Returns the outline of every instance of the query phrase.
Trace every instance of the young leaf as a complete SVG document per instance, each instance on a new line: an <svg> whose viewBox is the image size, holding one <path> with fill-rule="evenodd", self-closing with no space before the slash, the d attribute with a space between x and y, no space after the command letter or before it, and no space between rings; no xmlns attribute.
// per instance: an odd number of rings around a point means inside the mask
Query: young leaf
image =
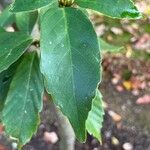
<svg viewBox="0 0 150 150"><path fill-rule="evenodd" d="M17 26L20 31L28 34L29 35L31 33L36 22L37 21L38 13L39 12L35 11L33 12L24 12L16 13L16 22Z"/></svg>
<svg viewBox="0 0 150 150"><path fill-rule="evenodd" d="M62 111L69 119L74 129L75 133L77 137L80 141L84 141L86 137L85 126L85 122L91 107L92 100L95 95L95 90L100 79L99 63L100 63L99 47L97 37L95 32L91 23L85 14L81 10L73 8L59 8L54 9L50 8L45 14L41 16L41 70L45 77L45 81L46 87L48 91L52 96L56 105L58 105Z"/></svg>
<svg viewBox="0 0 150 150"><path fill-rule="evenodd" d="M134 5L132 1L130 0L75 0L75 3L81 7L91 9L99 12L107 16L109 16L115 18L129 18L136 19L141 18L141 14Z"/></svg>
<svg viewBox="0 0 150 150"><path fill-rule="evenodd" d="M25 51L30 44L31 44L32 40L30 37L22 33L18 32L8 32L0 31L0 72L4 71L5 70L21 56Z"/></svg>
<svg viewBox="0 0 150 150"><path fill-rule="evenodd" d="M95 98L93 99L91 111L89 112L88 117L86 121L86 128L89 134L93 135L96 138L100 141L101 141L100 131L102 127L102 126L104 111L102 104L102 96L99 90L97 89Z"/></svg>
<svg viewBox="0 0 150 150"><path fill-rule="evenodd" d="M9 7L8 7L4 10L3 11L0 15L0 26L3 27L4 27L14 22L15 20L15 15L11 12L9 11Z"/></svg>
<svg viewBox="0 0 150 150"><path fill-rule="evenodd" d="M5 127L6 132L13 137L18 139L20 144L21 145L22 145L28 142L33 134L37 129L37 127L39 123L39 113L42 109L42 103L43 89L44 91L42 76L39 69L39 65L38 58L36 53L29 53L24 56L19 66L18 67L14 77L11 83L10 87L3 112L3 118L2 120Z"/></svg>
<svg viewBox="0 0 150 150"><path fill-rule="evenodd" d="M99 42L101 50L101 51L106 52L112 52L110 53L118 52L123 49L123 47L117 46L112 45L106 42L102 39L100 37Z"/></svg>
<svg viewBox="0 0 150 150"><path fill-rule="evenodd" d="M15 12L28 11L35 10L42 7L49 5L55 2L57 0L15 0L11 6L11 11Z"/></svg>

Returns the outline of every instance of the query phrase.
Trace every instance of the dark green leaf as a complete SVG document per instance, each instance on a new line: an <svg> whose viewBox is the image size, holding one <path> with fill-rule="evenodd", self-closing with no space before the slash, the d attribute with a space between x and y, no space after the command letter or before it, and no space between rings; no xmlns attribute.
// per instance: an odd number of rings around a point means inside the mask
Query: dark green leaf
<svg viewBox="0 0 150 150"><path fill-rule="evenodd" d="M112 52L110 53L118 52L123 49L123 47L117 46L112 45L106 42L100 38L99 41L101 50L104 52Z"/></svg>
<svg viewBox="0 0 150 150"><path fill-rule="evenodd" d="M22 33L18 32L7 32L1 31L0 34L0 71L1 73L4 69L5 70L21 56L25 51L30 44L31 44L32 40L30 37Z"/></svg>
<svg viewBox="0 0 150 150"><path fill-rule="evenodd" d="M95 98L93 99L91 111L89 112L88 117L86 121L86 128L89 134L93 135L96 138L100 141L101 141L101 138L100 131L102 127L102 126L104 111L102 103L102 96L99 90L97 89Z"/></svg>
<svg viewBox="0 0 150 150"><path fill-rule="evenodd" d="M36 22L37 21L38 13L39 12L36 11L32 12L24 12L16 13L16 23L19 30L28 34L29 34L31 33Z"/></svg>
<svg viewBox="0 0 150 150"><path fill-rule="evenodd" d="M9 7L8 7L4 10L3 11L0 15L0 26L3 27L8 26L6 25L12 24L15 20L15 15L11 12L9 11Z"/></svg>
<svg viewBox="0 0 150 150"><path fill-rule="evenodd" d="M38 57L37 57L36 53L29 53L31 54L26 54L23 58L19 66L18 67L14 77L11 83L10 87L3 112L3 123L5 126L5 131L10 135L13 137L18 139L20 144L22 145L29 141L31 137L36 131L40 120L39 117L39 113L42 109L42 99L44 87L43 86L42 76L40 72L39 67Z"/></svg>
<svg viewBox="0 0 150 150"><path fill-rule="evenodd" d="M131 0L75 0L76 5L77 4L81 7L91 9L99 12L107 16L109 16L115 18L133 18L133 19L137 18L141 18L141 14L134 5L132 1L131 3Z"/></svg>
<svg viewBox="0 0 150 150"><path fill-rule="evenodd" d="M91 107L92 100L95 96L95 90L100 79L100 71L99 66L100 60L98 40L95 32L91 23L85 14L81 10L73 8L58 8L48 10L45 14L41 16L41 70L45 77L45 82L47 90L51 94L54 101L60 108L64 114L68 117L74 129L75 133L77 137L80 141L84 141L86 137L85 126L85 122Z"/></svg>
<svg viewBox="0 0 150 150"><path fill-rule="evenodd" d="M11 6L11 10L14 12L28 11L35 10L42 7L52 4L57 0L15 0Z"/></svg>
<svg viewBox="0 0 150 150"><path fill-rule="evenodd" d="M16 70L17 66L19 63L19 61L17 61L17 62L13 64L6 70L0 73L0 122L2 118L1 119L1 114L4 104L6 98L10 85L11 82L14 74Z"/></svg>

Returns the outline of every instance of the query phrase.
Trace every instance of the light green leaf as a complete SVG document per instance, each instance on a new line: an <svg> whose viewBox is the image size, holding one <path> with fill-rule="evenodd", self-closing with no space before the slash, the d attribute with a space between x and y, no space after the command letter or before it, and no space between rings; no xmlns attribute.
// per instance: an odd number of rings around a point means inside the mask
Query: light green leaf
<svg viewBox="0 0 150 150"><path fill-rule="evenodd" d="M109 52L113 53L118 52L123 49L123 47L117 46L112 45L106 42L102 39L100 38L99 40L101 51L105 52Z"/></svg>
<svg viewBox="0 0 150 150"><path fill-rule="evenodd" d="M86 128L89 134L93 135L96 138L100 141L101 141L101 138L100 131L102 127L103 119L104 111L102 101L102 96L99 90L97 89L95 98L93 99L91 111L89 112L88 117L86 121Z"/></svg>
<svg viewBox="0 0 150 150"><path fill-rule="evenodd" d="M5 131L11 136L18 139L20 144L21 145L22 145L28 142L33 134L35 133L40 120L39 115L39 113L42 109L42 99L44 87L43 86L42 76L40 72L38 58L36 53L29 53L31 54L27 54L23 57L22 61L18 67L14 77L11 83L10 87L3 112L3 123L5 126Z"/></svg>
<svg viewBox="0 0 150 150"><path fill-rule="evenodd" d="M9 8L8 6L5 10L4 9L2 13L0 13L0 26L3 27L8 26L6 25L12 24L15 20L15 16L11 11L10 13Z"/></svg>
<svg viewBox="0 0 150 150"><path fill-rule="evenodd" d="M16 13L16 24L19 30L22 32L29 34L31 33L36 22L37 21L38 13L39 12L36 11L32 12L24 12Z"/></svg>
<svg viewBox="0 0 150 150"><path fill-rule="evenodd" d="M92 100L95 96L95 90L100 79L100 71L99 66L100 60L98 40L95 32L93 27L91 23L87 17L81 10L73 8L59 8L54 9L50 8L45 14L41 16L41 70L44 75L47 91L51 94L54 101L57 106L59 106L63 113L67 116L71 123L74 129L75 133L77 137L80 141L85 141L86 136L85 127L85 122L91 107Z"/></svg>
<svg viewBox="0 0 150 150"><path fill-rule="evenodd" d="M53 2L57 0L15 0L11 6L11 11L15 12L28 11L35 10L42 7L55 3Z"/></svg>
<svg viewBox="0 0 150 150"><path fill-rule="evenodd" d="M0 31L0 72L4 71L5 70L21 56L25 51L30 44L31 44L32 40L30 37L20 32L8 32Z"/></svg>
<svg viewBox="0 0 150 150"><path fill-rule="evenodd" d="M131 0L75 0L75 3L81 7L91 9L99 12L107 16L109 16L115 18L130 18L134 19L141 18L141 14L137 9Z"/></svg>

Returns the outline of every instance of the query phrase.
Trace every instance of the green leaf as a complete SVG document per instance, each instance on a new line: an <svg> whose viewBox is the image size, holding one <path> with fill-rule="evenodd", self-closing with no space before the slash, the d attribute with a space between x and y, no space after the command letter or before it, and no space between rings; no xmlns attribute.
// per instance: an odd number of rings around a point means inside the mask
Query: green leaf
<svg viewBox="0 0 150 150"><path fill-rule="evenodd" d="M110 53L118 52L123 49L123 47L117 46L112 45L106 42L102 39L100 37L99 42L101 50L101 51L106 52L112 52Z"/></svg>
<svg viewBox="0 0 150 150"><path fill-rule="evenodd" d="M103 119L104 111L102 101L102 96L99 90L97 89L95 98L93 99L91 111L89 112L88 117L86 121L86 128L89 134L93 135L96 138L101 142L101 138L100 131L102 127Z"/></svg>
<svg viewBox="0 0 150 150"><path fill-rule="evenodd" d="M99 12L107 16L109 16L115 18L130 18L134 19L141 18L141 14L137 9L131 0L75 0L75 3L81 7L91 9Z"/></svg>
<svg viewBox="0 0 150 150"><path fill-rule="evenodd" d="M6 25L12 24L15 20L15 15L11 12L9 11L9 7L8 7L4 10L3 11L0 15L0 26L3 27L8 26Z"/></svg>
<svg viewBox="0 0 150 150"><path fill-rule="evenodd" d="M6 100L6 98L10 85L11 82L17 67L19 63L19 61L17 61L17 62L13 64L6 70L0 73L0 122L2 118L2 117L1 115L5 100Z"/></svg>
<svg viewBox="0 0 150 150"><path fill-rule="evenodd" d="M29 35L31 33L36 22L37 21L38 13L39 12L35 11L33 12L24 12L16 13L16 22L17 26L20 31L28 34Z"/></svg>
<svg viewBox="0 0 150 150"><path fill-rule="evenodd" d="M20 32L7 32L1 31L0 34L0 72L4 71L5 70L21 56L25 51L30 44L31 44L32 40L30 37Z"/></svg>
<svg viewBox="0 0 150 150"><path fill-rule="evenodd" d="M47 90L51 95L56 105L58 105L62 111L69 119L74 129L75 133L77 137L80 141L85 141L86 136L85 127L85 122L91 107L92 100L95 96L95 90L100 79L100 71L99 66L100 60L98 40L95 32L93 27L91 23L87 17L81 10L73 8L58 8L48 10L45 14L41 16L41 70L45 77L45 82Z"/></svg>
<svg viewBox="0 0 150 150"><path fill-rule="evenodd" d="M5 32L5 31L1 26L0 29L0 33Z"/></svg>
<svg viewBox="0 0 150 150"><path fill-rule="evenodd" d="M84 8L79 7L78 9L80 9L88 18L89 16L89 15L88 11Z"/></svg>
<svg viewBox="0 0 150 150"><path fill-rule="evenodd" d="M35 10L42 7L53 4L53 3L57 1L55 0L15 0L11 6L11 10L14 12L28 11Z"/></svg>
<svg viewBox="0 0 150 150"><path fill-rule="evenodd" d="M49 9L54 8L58 8L58 1L57 0L53 0L53 2L49 5L46 6L40 9L39 14L40 12L40 16L41 16L49 10Z"/></svg>
<svg viewBox="0 0 150 150"><path fill-rule="evenodd" d="M28 142L33 134L36 132L40 120L39 115L39 113L42 109L42 98L44 89L42 77L42 74L40 73L39 64L38 58L36 53L29 53L24 56L19 66L18 67L14 77L11 83L10 87L3 112L3 123L5 126L5 131L11 136L18 139L20 144L21 145L22 145Z"/></svg>

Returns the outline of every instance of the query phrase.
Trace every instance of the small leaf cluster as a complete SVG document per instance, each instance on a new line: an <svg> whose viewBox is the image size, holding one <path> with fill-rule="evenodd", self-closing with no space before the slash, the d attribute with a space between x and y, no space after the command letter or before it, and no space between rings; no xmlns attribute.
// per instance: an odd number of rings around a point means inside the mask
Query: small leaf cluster
<svg viewBox="0 0 150 150"><path fill-rule="evenodd" d="M0 111L1 116L0 118L4 125L8 135L17 139L19 142L20 147L29 141L33 134L35 133L40 122L39 115L42 109L42 100L44 92L44 88L50 94L55 104L69 120L75 132L76 138L82 142L86 140L87 131L99 140L101 140L99 131L102 126L104 112L102 104L102 97L100 92L98 89L98 85L101 80L101 54L100 46L102 42L102 49L111 48L103 41L99 41L92 24L88 17L86 10L91 9L109 17L118 18L122 18L137 19L141 17L141 14L130 0L63 0L59 1L55 0L16 0L0 14ZM40 29L40 38L37 38L33 33L35 26ZM15 32L9 32L4 29L11 24L15 27ZM111 47L112 52L117 47ZM38 46L34 44L38 42Z"/></svg>

